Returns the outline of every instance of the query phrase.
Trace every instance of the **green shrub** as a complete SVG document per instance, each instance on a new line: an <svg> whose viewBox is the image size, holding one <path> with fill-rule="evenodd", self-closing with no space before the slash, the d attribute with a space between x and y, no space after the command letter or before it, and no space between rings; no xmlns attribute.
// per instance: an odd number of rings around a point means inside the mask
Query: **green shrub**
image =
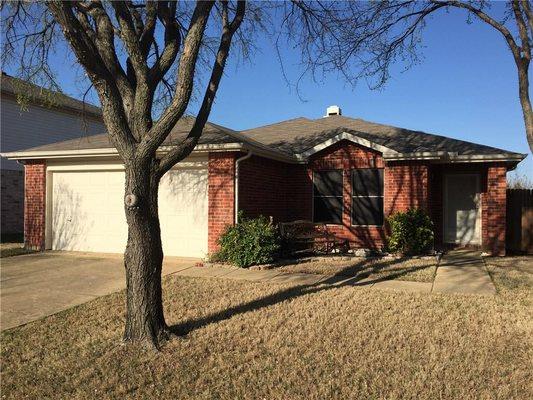
<svg viewBox="0 0 533 400"><path fill-rule="evenodd" d="M228 226L219 239L220 249L212 259L229 262L240 267L248 267L252 265L269 263L273 262L280 248L280 241L277 229L266 217L262 216L252 219L243 218L239 214L239 223L233 226Z"/></svg>
<svg viewBox="0 0 533 400"><path fill-rule="evenodd" d="M415 255L424 253L432 249L434 241L433 223L428 215L423 210L411 208L406 212L399 212L392 215L388 219L391 231L391 235L388 239L388 251L395 253L399 253L407 255Z"/></svg>

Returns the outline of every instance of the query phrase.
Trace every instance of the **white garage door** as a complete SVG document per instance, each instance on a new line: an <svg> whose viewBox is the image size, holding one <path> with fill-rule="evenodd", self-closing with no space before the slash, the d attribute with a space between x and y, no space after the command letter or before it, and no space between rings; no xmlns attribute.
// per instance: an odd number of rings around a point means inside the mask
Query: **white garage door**
<svg viewBox="0 0 533 400"><path fill-rule="evenodd" d="M127 228L123 206L124 186L124 171L64 171L52 172L52 205L51 248L57 250L87 251L119 253L124 251L127 238ZM159 212L161 225L164 255L178 256L203 257L207 252L207 168L191 168L172 170L162 178L159 193Z"/></svg>

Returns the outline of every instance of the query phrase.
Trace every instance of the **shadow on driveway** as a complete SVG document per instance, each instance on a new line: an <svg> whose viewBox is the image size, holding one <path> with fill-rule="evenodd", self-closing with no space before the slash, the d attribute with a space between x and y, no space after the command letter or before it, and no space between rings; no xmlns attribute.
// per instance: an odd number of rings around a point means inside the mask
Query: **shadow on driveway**
<svg viewBox="0 0 533 400"><path fill-rule="evenodd" d="M46 252L5 258L1 260L0 273L0 331L27 323L125 288L125 276L122 255L114 254L63 252L48 251ZM163 275L170 274L193 266L199 259L189 258L166 257L163 267Z"/></svg>

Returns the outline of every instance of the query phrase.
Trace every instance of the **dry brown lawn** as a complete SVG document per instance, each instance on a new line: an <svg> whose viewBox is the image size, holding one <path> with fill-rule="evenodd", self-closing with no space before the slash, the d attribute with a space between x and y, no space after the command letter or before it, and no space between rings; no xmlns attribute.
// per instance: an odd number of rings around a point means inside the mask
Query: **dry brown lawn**
<svg viewBox="0 0 533 400"><path fill-rule="evenodd" d="M490 275L496 285L497 291L502 292L516 291L519 290L526 291L533 287L533 256L514 256L512 257L495 257L485 258L485 262Z"/></svg>
<svg viewBox="0 0 533 400"><path fill-rule="evenodd" d="M218 279L185 278L172 275L163 280L167 321L184 334L182 338L168 343L159 354L137 350L120 342L124 319L124 293L114 294L2 334L2 399L119 399L128 398L151 399L323 399L327 398L392 399L532 399L533 321L531 284L507 286L506 270L495 275L496 284L505 286L498 296L475 296L397 293L347 286L322 286L292 287ZM517 280L529 271L511 272Z"/></svg>
<svg viewBox="0 0 533 400"><path fill-rule="evenodd" d="M307 259L301 262L293 264L280 266L276 269L284 273L305 273L344 276L355 277L359 279L367 278L388 280L392 279L423 282L433 282L436 270L436 261L434 257L393 259L387 258L346 258L348 259L323 257L316 259Z"/></svg>

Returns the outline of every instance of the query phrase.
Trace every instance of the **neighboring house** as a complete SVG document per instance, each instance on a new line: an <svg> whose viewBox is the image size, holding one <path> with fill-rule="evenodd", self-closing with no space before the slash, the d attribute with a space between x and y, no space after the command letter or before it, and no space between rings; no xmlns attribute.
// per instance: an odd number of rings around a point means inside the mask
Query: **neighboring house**
<svg viewBox="0 0 533 400"><path fill-rule="evenodd" d="M100 109L59 93L49 91L19 79L10 76L2 72L0 84L1 89L0 106L0 148L2 152L11 152L30 147L52 143L85 135L90 135L105 131L102 121ZM1 226L0 231L2 235L9 234L19 234L23 232L24 198L24 166L14 161L10 161L3 158L0 160L1 172ZM19 104L20 99L23 105Z"/></svg>
<svg viewBox="0 0 533 400"><path fill-rule="evenodd" d="M341 116L339 107L329 107L327 117L316 119L298 118L239 132L208 122L199 144L189 158L180 163L163 178L160 189L160 216L164 251L166 255L201 257L216 250L218 238L226 226L234 223L238 209L248 216L266 215L280 221L304 219L325 222L333 233L348 240L352 247L380 248L384 245L386 232L385 218L392 213L414 207L426 209L435 223L437 248L447 244L481 246L485 251L498 255L505 254L506 204L506 172L516 167L525 155L449 138L364 121ZM6 157L26 164L26 245L38 249L121 252L125 249L127 230L123 209L124 171L106 133L10 153ZM160 150L164 152L188 133L193 119L181 119Z"/></svg>

